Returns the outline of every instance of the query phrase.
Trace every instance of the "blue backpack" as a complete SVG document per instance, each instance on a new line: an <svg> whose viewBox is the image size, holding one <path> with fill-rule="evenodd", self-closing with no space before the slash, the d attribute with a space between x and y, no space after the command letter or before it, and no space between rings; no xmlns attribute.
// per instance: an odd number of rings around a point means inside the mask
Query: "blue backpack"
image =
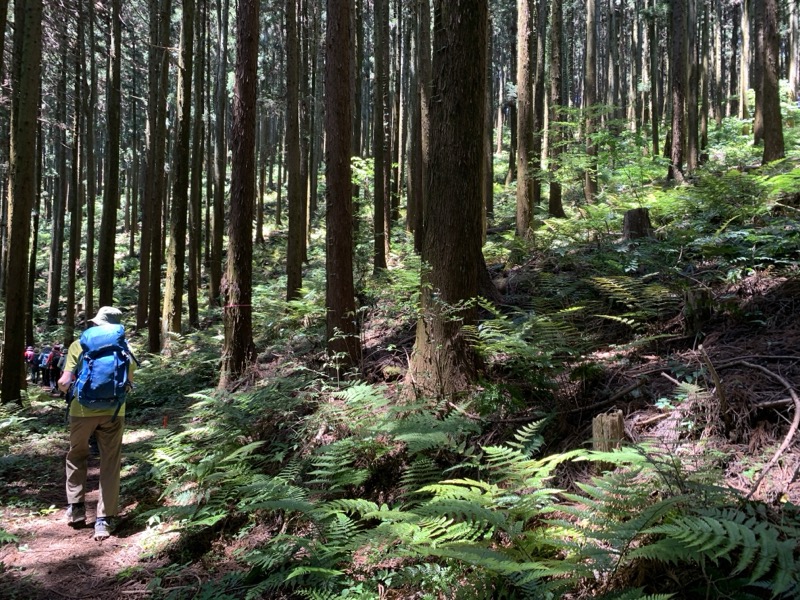
<svg viewBox="0 0 800 600"><path fill-rule="evenodd" d="M93 409L104 409L115 408L114 419L124 402L129 386L128 374L131 360L136 360L126 343L124 326L116 324L105 324L89 328L81 335L80 342L83 351L79 362L80 368L75 384L74 395L82 406Z"/></svg>

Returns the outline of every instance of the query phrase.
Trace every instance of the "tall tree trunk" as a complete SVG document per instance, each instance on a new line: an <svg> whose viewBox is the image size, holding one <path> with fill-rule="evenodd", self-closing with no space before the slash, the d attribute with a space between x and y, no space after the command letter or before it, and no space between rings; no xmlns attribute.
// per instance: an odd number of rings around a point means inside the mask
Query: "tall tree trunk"
<svg viewBox="0 0 800 600"><path fill-rule="evenodd" d="M747 94L750 84L750 62L751 58L750 45L750 16L751 0L741 0L740 29L742 44L741 42L739 77L739 119L745 119L749 118L749 114Z"/></svg>
<svg viewBox="0 0 800 600"><path fill-rule="evenodd" d="M374 0L375 20L374 34L375 62L375 87L373 137L374 159L374 221L373 268L376 273L386 268L386 257L388 248L389 224L386 218L387 205L390 201L389 194L389 174L391 158L389 154L389 114L388 97L389 81L388 64L389 42L388 38L389 22L388 0Z"/></svg>
<svg viewBox="0 0 800 600"><path fill-rule="evenodd" d="M308 258L307 254L308 234L310 230L309 207L310 165L311 116L309 77L310 62L309 55L309 42L310 38L308 12L309 3L314 0L299 0L299 18L300 60L298 64L299 70L299 91L301 100L299 108L300 154L300 169L303 221L302 261L306 262Z"/></svg>
<svg viewBox="0 0 800 600"><path fill-rule="evenodd" d="M277 190L276 195L275 222L276 229L282 227L283 188L284 174L285 152L286 143L285 142L285 127L279 127L278 142Z"/></svg>
<svg viewBox="0 0 800 600"><path fill-rule="evenodd" d="M189 315L189 323L194 327L199 326L199 311L198 300L200 289L202 243L202 183L205 133L204 120L205 104L204 100L206 84L205 77L205 65L207 32L207 0L200 0L195 15L195 27L197 59L194 63L194 102L195 110L192 137L192 160L189 217L189 238L187 290L187 296Z"/></svg>
<svg viewBox="0 0 800 600"><path fill-rule="evenodd" d="M327 15L325 79L326 83L325 130L327 140L325 161L326 169L326 305L327 309L326 330L329 354L339 369L346 370L360 363L361 349L357 326L353 277L353 251L350 153L352 149L352 103L349 74L352 57L350 44L351 0L327 0Z"/></svg>
<svg viewBox="0 0 800 600"><path fill-rule="evenodd" d="M550 102L549 135L550 159L549 165L550 177L549 204L549 214L553 217L562 218L566 216L562 203L562 188L557 179L557 173L559 169L562 133L561 128L557 123L561 119L562 101L562 42L563 28L562 0L552 0L551 5L550 70ZM615 91L615 97L619 93Z"/></svg>
<svg viewBox="0 0 800 600"><path fill-rule="evenodd" d="M764 0L764 35L765 45L764 68L762 86L764 126L764 149L762 157L763 164L783 158L785 153L779 93L779 33L778 4L777 0Z"/></svg>
<svg viewBox="0 0 800 600"><path fill-rule="evenodd" d="M288 196L289 228L287 244L287 300L297 299L302 285L302 266L305 250L305 195L302 188L305 183L301 178L300 132L299 113L299 44L296 0L287 0L286 20L287 60L287 83L286 168L288 176Z"/></svg>
<svg viewBox="0 0 800 600"><path fill-rule="evenodd" d="M586 0L586 40L583 103L585 114L585 127L586 149L588 163L584 178L584 195L587 203L593 203L597 194L597 147L593 139L595 129L594 106L597 100L596 61L597 44L596 39L596 0Z"/></svg>
<svg viewBox="0 0 800 600"><path fill-rule="evenodd" d="M93 2L87 2L88 30L88 46L87 50L89 62L88 88L85 93L87 101L84 105L85 134L86 192L86 246L85 289L84 315L86 320L95 314L94 290L95 256L94 248L95 236L96 179L95 142L95 108L97 104L97 70L95 54L95 11ZM134 86L133 95L137 96L135 73L134 68ZM134 160L138 160L138 153L134 153ZM134 132L138 128L134 120ZM135 53L135 43L133 47Z"/></svg>
<svg viewBox="0 0 800 600"><path fill-rule="evenodd" d="M713 109L715 121L717 128L721 127L724 114L725 87L724 74L724 62L723 43L724 31L722 21L723 12L721 3L714 1L714 23L713 30L714 60L713 71L714 69L713 102ZM711 13L709 9L709 17ZM733 75L729 73L728 76Z"/></svg>
<svg viewBox="0 0 800 600"><path fill-rule="evenodd" d="M800 22L798 16L798 6L796 2L789 1L788 4L789 15L788 16L789 26L788 45L789 57L787 66L789 85L789 97L792 102L797 101L800 90L799 80L800 76Z"/></svg>
<svg viewBox="0 0 800 600"><path fill-rule="evenodd" d="M529 170L533 157L533 100L532 67L533 17L529 0L517 0L517 180L516 205L516 236L522 239L527 239L532 236L533 206L533 199L531 181Z"/></svg>
<svg viewBox="0 0 800 600"><path fill-rule="evenodd" d="M230 0L219 0L221 5L217 10L219 26L219 34L217 50L215 125L214 135L215 141L214 182L213 209L211 213L211 231L209 277L209 304L214 307L219 305L221 289L224 228L224 204L227 163L227 147L225 122L227 111L227 56L229 9Z"/></svg>
<svg viewBox="0 0 800 600"><path fill-rule="evenodd" d="M484 154L483 182L484 198L483 202L484 212L482 235L485 244L488 224L494 217L494 188L493 143L493 107L492 103L494 95L493 84L493 71L491 60L487 58L486 70L486 84L484 137L485 141ZM494 45L492 18L490 13L487 29L487 57L492 57ZM535 123L532 121L530 125L532 131ZM533 145L531 145L531 154L533 151Z"/></svg>
<svg viewBox="0 0 800 600"><path fill-rule="evenodd" d="M5 294L5 278L8 256L8 239L9 227L8 214L9 208L8 203L9 199L7 194L3 193L4 189L0 185L0 293ZM4 32L0 37L0 81L5 81L6 67L5 62L5 33L8 20L8 0L0 0L0 32ZM8 130L4 128L0 132L0 162L9 156L8 137ZM4 182L7 184L7 178Z"/></svg>
<svg viewBox="0 0 800 600"><path fill-rule="evenodd" d="M152 130L155 144L152 165L154 170L150 172L153 180L151 187L150 256L148 298L148 348L151 353L158 353L161 349L161 330L160 325L161 309L161 270L163 259L162 213L167 185L163 171L166 149L166 93L168 88L170 32L171 0L161 0L159 18L158 45L155 81L158 88L155 110L155 125Z"/></svg>
<svg viewBox="0 0 800 600"><path fill-rule="evenodd" d="M37 122L37 136L35 186L35 202L33 213L31 235L31 244L29 258L26 303L26 328L25 335L26 345L35 345L33 315L35 282L37 278L37 261L39 248L38 240L41 211L42 179L43 181L45 147L43 141L43 130L41 122Z"/></svg>
<svg viewBox="0 0 800 600"><path fill-rule="evenodd" d="M309 97L310 101L309 120L309 224L309 229L311 225L311 218L317 214L318 202L318 175L321 158L324 125L322 116L323 96L323 87L319 73L322 68L323 56L322 56L320 3L316 2L311 2L311 31L309 65L311 69Z"/></svg>
<svg viewBox="0 0 800 600"><path fill-rule="evenodd" d="M753 67L753 86L755 94L755 101L753 119L753 143L755 147L762 144L764 135L763 94L764 79L766 66L765 61L765 9L765 0L755 0L751 6L755 33L755 44Z"/></svg>
<svg viewBox="0 0 800 600"><path fill-rule="evenodd" d="M407 99L409 118L408 147L408 181L406 223L407 230L413 234L417 227L421 227L421 191L423 187L421 165L421 139L419 87L420 83L418 61L419 51L418 0L412 4L411 17L407 25L411 32L410 46L407 50L411 58L409 65L409 95Z"/></svg>
<svg viewBox="0 0 800 600"><path fill-rule="evenodd" d="M708 144L708 123L710 107L709 90L709 57L711 53L711 49L709 46L709 23L710 13L707 0L700 0L702 3L702 22L701 37L699 85L700 100L699 149L701 151L706 149Z"/></svg>
<svg viewBox="0 0 800 600"><path fill-rule="evenodd" d="M255 146L259 24L259 0L239 0L237 15L237 57L236 61L231 136L232 162L230 216L228 232L229 241L227 259L224 317L225 335L222 358L221 388L226 388L243 376L255 357L252 327L252 271L253 249L252 226L255 197Z"/></svg>
<svg viewBox="0 0 800 600"><path fill-rule="evenodd" d="M687 172L691 174L697 169L699 157L698 116L698 93L699 81L698 66L699 58L697 54L697 0L687 0L686 36L685 40L686 48L686 62L684 67L687 71L688 80L686 91L686 107L687 151L686 162Z"/></svg>
<svg viewBox="0 0 800 600"><path fill-rule="evenodd" d="M351 66L351 84L353 88L353 101L354 105L353 114L352 149L352 157L362 157L362 88L365 50L364 45L365 40L363 15L364 11L363 4L364 0L355 0L355 9L352 16L353 20L353 30L351 34L351 41L355 49L354 61ZM353 235L356 236L360 226L359 213L360 186L354 182L352 191L353 205L352 209L353 217ZM416 0L420 2L424 0Z"/></svg>
<svg viewBox="0 0 800 600"><path fill-rule="evenodd" d="M536 53L534 85L534 110L533 114L534 120L533 126L534 132L532 151L534 174L532 178L532 199L534 206L540 206L542 201L542 184L543 178L541 173L545 120L545 49L546 45L547 9L548 4L547 0L539 0L537 11L536 44Z"/></svg>
<svg viewBox="0 0 800 600"><path fill-rule="evenodd" d="M80 261L80 251L83 195L82 164L81 155L83 151L81 140L83 124L83 106L82 89L84 85L85 44L84 35L84 19L82 13L82 8L79 4L76 8L77 49L75 54L74 85L74 103L72 149L72 178L69 204L71 217L70 227L66 311L64 325L64 341L66 345L73 341L75 328L77 271Z"/></svg>
<svg viewBox="0 0 800 600"><path fill-rule="evenodd" d="M174 147L173 170L175 174L172 198L172 206L169 215L169 237L170 241L167 257L167 267L162 318L163 336L163 344L167 344L167 332L181 333L186 250L186 241L188 210L191 127L191 107L194 29L194 0L183 0L177 87L177 140Z"/></svg>
<svg viewBox="0 0 800 600"><path fill-rule="evenodd" d="M414 241L415 250L421 253L424 237L426 206L429 201L430 140L431 131L430 114L431 109L432 79L431 44L430 31L431 17L429 0L418 0L419 16L419 45L418 52L420 119L420 151L422 184L418 220L415 230Z"/></svg>
<svg viewBox="0 0 800 600"><path fill-rule="evenodd" d="M670 59L672 94L672 129L670 163L668 178L680 182L684 182L683 165L684 155L685 125L684 110L685 112L686 62L686 47L685 42L686 20L685 8L687 0L677 0L673 3L672 12L672 51Z"/></svg>
<svg viewBox="0 0 800 600"><path fill-rule="evenodd" d="M478 294L478 271L481 264L482 194L481 190L486 56L488 9L486 0L435 0L434 46L437 50L433 70L433 97L438 99L431 106L431 164L437 167L430 172L429 193L438 201L427 203L423 261L430 267L424 272L421 291L423 315L418 322L415 346L409 376L418 391L428 396L449 396L464 390L473 382L477 368L477 358L463 332L463 326L475 323L476 306L468 301Z"/></svg>
<svg viewBox="0 0 800 600"><path fill-rule="evenodd" d="M735 116L739 114L739 95L740 76L739 69L740 63L737 57L737 52L739 44L739 36L740 28L735 25L739 18L739 5L734 3L731 7L731 20L734 24L731 28L730 59L729 68L729 91L728 116Z"/></svg>
<svg viewBox="0 0 800 600"><path fill-rule="evenodd" d="M259 245L263 245L265 241L263 233L264 219L264 198L266 193L267 185L268 148L272 146L270 138L270 121L264 109L260 114L258 119L257 146L257 157L258 162L257 171L257 188L255 200L255 244ZM263 62L261 68L267 68L266 62ZM262 90L266 93L266 84ZM262 81L266 82L266 77Z"/></svg>
<svg viewBox="0 0 800 600"><path fill-rule="evenodd" d="M108 100L107 123L108 128L107 147L107 179L104 196L101 222L97 265L98 271L98 301L101 306L112 305L113 295L116 227L117 223L117 211L120 195L119 172L120 158L121 100L120 79L121 61L121 0L112 0L112 13L111 17L113 50L110 58L111 78L108 90Z"/></svg>
<svg viewBox="0 0 800 600"><path fill-rule="evenodd" d="M47 324L52 326L58 322L61 294L63 259L63 247L65 215L67 196L69 192L69 178L67 172L66 134L62 127L58 127L55 135L56 143L55 154L57 179L58 183L53 200L48 289L48 309ZM66 123L66 96L69 50L66 30L62 30L60 43L62 55L61 72L57 85L57 124ZM61 27L66 28L66 24L62 22Z"/></svg>
<svg viewBox="0 0 800 600"><path fill-rule="evenodd" d="M11 113L11 148L9 168L9 248L7 265L5 318L3 330L2 379L0 383L0 400L4 403L21 402L21 390L25 384L25 366L22 359L25 341L25 311L27 304L27 264L30 236L30 220L32 207L36 197L37 131L37 120L40 101L40 82L42 47L42 0L28 0L15 3L14 64L11 75L13 91Z"/></svg>

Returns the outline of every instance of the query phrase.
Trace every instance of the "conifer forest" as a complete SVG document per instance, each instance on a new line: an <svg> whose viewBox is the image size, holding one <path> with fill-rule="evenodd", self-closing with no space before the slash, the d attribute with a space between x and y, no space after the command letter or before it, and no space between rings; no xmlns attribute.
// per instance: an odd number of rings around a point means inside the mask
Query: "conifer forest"
<svg viewBox="0 0 800 600"><path fill-rule="evenodd" d="M0 599L294 600L743 600L800 599L800 4L795 0L0 0ZM95 349L72 344L106 317L119 315L134 362L124 403L118 511L108 512L107 441L88 460L85 502L69 499L76 418L69 378L87 377Z"/></svg>

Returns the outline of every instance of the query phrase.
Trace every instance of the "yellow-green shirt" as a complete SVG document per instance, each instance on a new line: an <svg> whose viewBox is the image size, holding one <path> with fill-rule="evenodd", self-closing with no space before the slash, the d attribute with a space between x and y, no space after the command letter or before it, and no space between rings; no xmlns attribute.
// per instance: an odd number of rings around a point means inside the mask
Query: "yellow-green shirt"
<svg viewBox="0 0 800 600"><path fill-rule="evenodd" d="M69 416L80 417L113 416L116 410L115 408L103 409L91 409L84 406L75 398L70 404ZM64 367L64 372L71 372L77 375L75 372L82 352L82 348L79 340L74 340L68 349L66 361ZM118 416L125 416L126 405L124 402L119 409ZM135 370L135 363L131 361L129 369L129 378Z"/></svg>

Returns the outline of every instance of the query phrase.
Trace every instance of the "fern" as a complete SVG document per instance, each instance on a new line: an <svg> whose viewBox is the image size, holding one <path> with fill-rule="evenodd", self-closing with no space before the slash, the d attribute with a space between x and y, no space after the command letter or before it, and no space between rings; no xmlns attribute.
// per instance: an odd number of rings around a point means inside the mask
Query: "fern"
<svg viewBox="0 0 800 600"><path fill-rule="evenodd" d="M630 552L630 558L656 559L677 564L684 562L710 563L716 566L727 563L728 569L721 569L734 576L749 571L748 584L768 582L775 597L796 589L800 583L800 565L796 556L797 548L796 537L787 538L786 533L779 527L742 512L728 510L724 511L711 510L695 515L680 515L662 524L645 530L643 534L657 536L657 540Z"/></svg>
<svg viewBox="0 0 800 600"><path fill-rule="evenodd" d="M19 542L19 537L8 532L4 529L0 528L0 545Z"/></svg>

